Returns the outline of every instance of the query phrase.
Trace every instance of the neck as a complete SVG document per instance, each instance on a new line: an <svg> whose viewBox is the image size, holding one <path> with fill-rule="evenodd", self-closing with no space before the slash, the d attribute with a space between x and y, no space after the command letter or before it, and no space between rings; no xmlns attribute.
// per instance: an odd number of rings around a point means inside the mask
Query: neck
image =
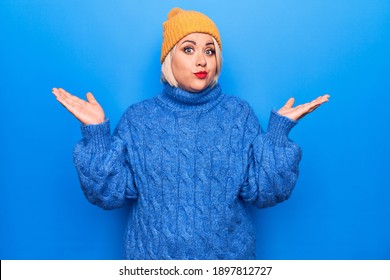
<svg viewBox="0 0 390 280"><path fill-rule="evenodd" d="M218 100L221 95L221 87L217 84L213 87L209 87L204 90L200 92L189 92L177 87L173 87L166 83L164 83L163 93L158 96L159 100L173 108L178 109L190 109L201 110L206 109L213 105Z"/></svg>

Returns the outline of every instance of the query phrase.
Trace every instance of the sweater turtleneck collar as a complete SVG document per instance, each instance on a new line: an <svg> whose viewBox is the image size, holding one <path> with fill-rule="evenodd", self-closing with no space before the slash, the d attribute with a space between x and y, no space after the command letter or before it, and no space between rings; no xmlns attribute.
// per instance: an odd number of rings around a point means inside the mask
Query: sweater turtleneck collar
<svg viewBox="0 0 390 280"><path fill-rule="evenodd" d="M162 94L158 95L158 99L165 104L176 109L197 109L201 110L206 109L211 107L218 101L221 96L221 89L218 83L213 88L209 87L204 90L200 92L194 92L194 93L186 91L178 87L174 87L168 84L169 83L164 83L164 88Z"/></svg>

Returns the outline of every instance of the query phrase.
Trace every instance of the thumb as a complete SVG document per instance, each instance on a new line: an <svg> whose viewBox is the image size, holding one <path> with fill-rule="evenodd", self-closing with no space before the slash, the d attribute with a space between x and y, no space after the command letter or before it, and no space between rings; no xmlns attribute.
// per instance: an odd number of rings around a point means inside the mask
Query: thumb
<svg viewBox="0 0 390 280"><path fill-rule="evenodd" d="M90 102L92 104L98 104L97 100L95 98L91 92L88 92L86 95L86 97L89 103Z"/></svg>
<svg viewBox="0 0 390 280"><path fill-rule="evenodd" d="M289 99L288 100L283 107L284 108L292 108L293 105L295 101L296 100L292 97Z"/></svg>

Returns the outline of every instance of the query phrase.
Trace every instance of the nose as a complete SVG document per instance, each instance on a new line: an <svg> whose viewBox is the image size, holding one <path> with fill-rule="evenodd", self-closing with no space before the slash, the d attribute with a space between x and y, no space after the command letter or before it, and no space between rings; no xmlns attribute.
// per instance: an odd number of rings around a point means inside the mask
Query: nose
<svg viewBox="0 0 390 280"><path fill-rule="evenodd" d="M199 52L196 57L196 66L199 66L204 67L208 64L207 63L205 56L202 52Z"/></svg>

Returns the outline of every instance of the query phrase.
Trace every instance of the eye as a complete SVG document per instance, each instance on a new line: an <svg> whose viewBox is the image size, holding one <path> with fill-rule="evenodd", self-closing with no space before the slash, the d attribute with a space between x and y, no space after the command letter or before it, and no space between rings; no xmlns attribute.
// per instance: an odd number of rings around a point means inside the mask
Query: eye
<svg viewBox="0 0 390 280"><path fill-rule="evenodd" d="M184 53L190 54L194 52L193 48L191 47L184 47L183 52L184 50Z"/></svg>
<svg viewBox="0 0 390 280"><path fill-rule="evenodd" d="M210 49L206 49L205 52L206 55L211 56L215 54L215 50L211 48Z"/></svg>

